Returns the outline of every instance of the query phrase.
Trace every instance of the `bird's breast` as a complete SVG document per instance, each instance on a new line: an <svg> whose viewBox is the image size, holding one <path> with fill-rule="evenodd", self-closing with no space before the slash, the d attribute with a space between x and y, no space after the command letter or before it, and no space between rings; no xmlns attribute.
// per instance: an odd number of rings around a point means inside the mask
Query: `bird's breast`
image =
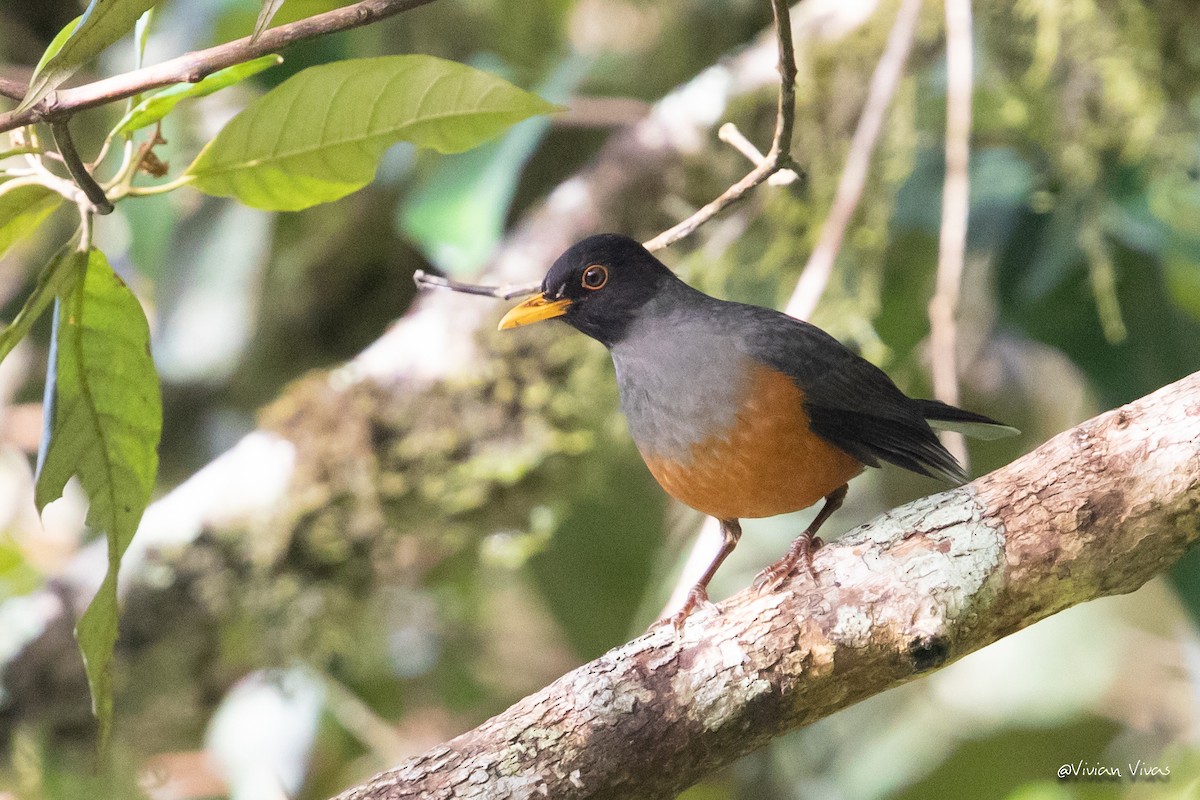
<svg viewBox="0 0 1200 800"><path fill-rule="evenodd" d="M710 343L703 357L694 358L682 349L655 369L643 371L645 364L622 362L615 350L622 402L635 441L652 474L670 495L699 511L723 519L767 517L809 507L863 470L863 463L811 432L802 392L790 377L739 353L732 353Z"/></svg>

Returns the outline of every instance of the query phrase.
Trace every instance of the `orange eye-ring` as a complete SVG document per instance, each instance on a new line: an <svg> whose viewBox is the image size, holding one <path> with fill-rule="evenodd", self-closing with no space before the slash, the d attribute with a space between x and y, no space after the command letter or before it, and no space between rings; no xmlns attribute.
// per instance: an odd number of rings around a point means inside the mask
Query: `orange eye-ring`
<svg viewBox="0 0 1200 800"><path fill-rule="evenodd" d="M608 271L606 267L597 264L587 267L584 271L582 277L582 284L584 288L591 290L596 290L600 289L607 283L608 277Z"/></svg>

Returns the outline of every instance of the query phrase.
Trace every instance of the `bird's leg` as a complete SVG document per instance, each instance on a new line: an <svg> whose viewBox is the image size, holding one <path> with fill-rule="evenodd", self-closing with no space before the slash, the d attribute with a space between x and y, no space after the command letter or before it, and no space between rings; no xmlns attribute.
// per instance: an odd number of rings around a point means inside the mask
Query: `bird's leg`
<svg viewBox="0 0 1200 800"><path fill-rule="evenodd" d="M723 541L720 549L702 576L689 591L685 602L678 612L672 615L669 619L677 634L681 632L687 617L699 607L710 604L707 593L707 586L722 563L735 548L742 534L740 523L734 518L733 520L720 520Z"/></svg>
<svg viewBox="0 0 1200 800"><path fill-rule="evenodd" d="M848 492L848 484L844 484L826 496L824 505L808 527L791 545L783 558L759 573L753 584L754 588L760 592L775 591L790 575L802 560L815 581L816 577L812 564L813 552L821 546L822 541L816 534L827 519L840 508Z"/></svg>

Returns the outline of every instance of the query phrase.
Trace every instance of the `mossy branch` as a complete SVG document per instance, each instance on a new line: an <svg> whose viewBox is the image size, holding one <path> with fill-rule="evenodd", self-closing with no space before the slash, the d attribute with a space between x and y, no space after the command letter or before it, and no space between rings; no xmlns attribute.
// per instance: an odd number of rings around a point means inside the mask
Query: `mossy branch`
<svg viewBox="0 0 1200 800"><path fill-rule="evenodd" d="M969 484L893 510L817 552L817 585L803 575L768 596L745 591L721 605L722 614L693 616L677 640L669 627L659 628L571 672L482 725L338 796L338 800L399 800L403 798L666 798L777 736L966 655L1069 606L1102 596L1133 591L1178 558L1200 535L1200 372L1069 430L1013 463Z"/></svg>

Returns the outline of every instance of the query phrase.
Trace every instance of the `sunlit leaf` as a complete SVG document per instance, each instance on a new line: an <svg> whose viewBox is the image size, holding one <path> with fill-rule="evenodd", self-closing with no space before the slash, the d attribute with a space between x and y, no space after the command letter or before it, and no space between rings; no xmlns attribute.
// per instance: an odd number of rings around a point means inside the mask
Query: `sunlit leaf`
<svg viewBox="0 0 1200 800"><path fill-rule="evenodd" d="M555 106L488 73L430 56L406 55L343 61L314 67L297 74L241 111L203 150L187 171L196 187L209 194L235 197L248 205L269 210L296 210L341 198L371 181L383 151L400 140L446 152L461 152L479 144L524 118L555 110Z"/></svg>
<svg viewBox="0 0 1200 800"><path fill-rule="evenodd" d="M134 69L140 69L144 66L145 50L147 45L151 23L154 17L154 8L150 8L139 17L134 27ZM127 98L126 105L127 112L141 102L143 94L139 93Z"/></svg>
<svg viewBox="0 0 1200 800"><path fill-rule="evenodd" d="M274 16L284 4L285 0L263 0L261 9L255 24L254 30L251 36L251 43L255 42L269 26Z"/></svg>
<svg viewBox="0 0 1200 800"><path fill-rule="evenodd" d="M4 187L0 183L0 228L0 259L16 243L34 232L64 201L61 195L40 184L33 184L13 187L7 191L3 191Z"/></svg>
<svg viewBox="0 0 1200 800"><path fill-rule="evenodd" d="M68 479L76 475L89 499L88 526L105 534L108 546L108 571L97 594L77 624L76 633L84 660L103 745L112 726L112 657L117 635L117 577L120 559L135 532L151 493L157 469L157 447L161 430L161 398L158 380L149 351L149 329L141 304L95 248L88 255L85 268L57 299L47 390L46 426L39 455L35 499L39 511L60 496Z"/></svg>
<svg viewBox="0 0 1200 800"><path fill-rule="evenodd" d="M143 66L146 46L149 34L150 25L154 15L154 9L150 8L139 17L135 25L134 39L135 51L135 69L139 69Z"/></svg>
<svg viewBox="0 0 1200 800"><path fill-rule="evenodd" d="M82 272L88 256L74 249L73 244L67 244L42 271L32 292L12 322L0 332L0 362L4 359L24 336L58 294L68 287L73 280Z"/></svg>
<svg viewBox="0 0 1200 800"><path fill-rule="evenodd" d="M71 29L60 44L61 32L47 50L32 79L28 91L17 110L24 110L37 103L71 76L82 66L134 28L139 17L155 4L156 0L92 0L76 27L70 24L64 30ZM52 52L56 42L59 48Z"/></svg>
<svg viewBox="0 0 1200 800"><path fill-rule="evenodd" d="M408 192L408 200L398 208L398 221L405 234L420 245L425 255L444 273L450 275L474 274L488 259L501 238L512 199L526 164L549 129L549 120L542 118L528 120L514 126L500 138L462 154L445 157ZM566 99L588 73L586 60L572 57L564 60L546 82L538 88L538 94L553 100Z"/></svg>
<svg viewBox="0 0 1200 800"><path fill-rule="evenodd" d="M127 134L153 124L168 115L180 101L185 99L205 96L238 83L268 68L282 63L283 59L277 55L268 55L214 72L197 83L182 83L174 85L143 99L119 122L115 130L116 134Z"/></svg>
<svg viewBox="0 0 1200 800"><path fill-rule="evenodd" d="M78 26L82 19L82 16L77 16L65 25L55 36L51 41L43 53L34 69L34 75L40 73L43 68L50 59L59 52Z"/></svg>

